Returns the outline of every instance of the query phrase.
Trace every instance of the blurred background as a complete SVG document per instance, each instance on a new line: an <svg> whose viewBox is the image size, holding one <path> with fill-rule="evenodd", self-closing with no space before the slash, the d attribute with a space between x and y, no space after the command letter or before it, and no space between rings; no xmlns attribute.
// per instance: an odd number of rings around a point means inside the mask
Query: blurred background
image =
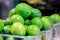
<svg viewBox="0 0 60 40"><path fill-rule="evenodd" d="M10 13L8 13L10 9L14 8L18 3L23 3L21 2L27 3L33 7L36 8L40 9L44 17L44 15L50 15L54 13L56 13L60 14L60 0L0 0L0 20L1 18L4 19L9 16L7 15Z"/></svg>

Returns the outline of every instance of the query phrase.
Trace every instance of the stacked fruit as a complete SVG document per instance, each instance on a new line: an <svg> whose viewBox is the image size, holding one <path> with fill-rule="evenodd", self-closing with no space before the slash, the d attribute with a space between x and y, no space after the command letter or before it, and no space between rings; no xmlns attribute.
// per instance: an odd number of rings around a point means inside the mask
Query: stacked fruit
<svg viewBox="0 0 60 40"><path fill-rule="evenodd" d="M42 14L40 10L32 7L25 3L21 3L17 5L16 6L16 7L10 10L9 13L9 17L4 20L1 20L0 18L0 33L7 34L15 35L22 36L36 36L41 34L41 30L45 30L52 29L50 28L54 25L52 24L59 23L60 21L60 16L58 14L54 14L50 16L43 16L42 18Z"/></svg>

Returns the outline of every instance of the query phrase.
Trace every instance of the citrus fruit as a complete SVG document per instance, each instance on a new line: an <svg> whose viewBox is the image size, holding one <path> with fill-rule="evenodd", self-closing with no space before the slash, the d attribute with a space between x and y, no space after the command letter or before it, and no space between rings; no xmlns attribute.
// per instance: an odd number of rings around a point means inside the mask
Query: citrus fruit
<svg viewBox="0 0 60 40"><path fill-rule="evenodd" d="M53 26L54 22L52 18L48 16L44 16L43 18L42 16L43 25L42 29L44 30L48 30L49 29Z"/></svg>
<svg viewBox="0 0 60 40"><path fill-rule="evenodd" d="M13 22L11 29L11 33L14 35L24 36L26 34L26 30L25 26L21 23L19 22L15 22L14 24Z"/></svg>
<svg viewBox="0 0 60 40"><path fill-rule="evenodd" d="M0 19L0 31L1 33L4 27L4 23L3 20Z"/></svg>
<svg viewBox="0 0 60 40"><path fill-rule="evenodd" d="M24 24L24 20L22 16L18 15L14 15L10 17L10 19L13 23L16 22L22 22L20 23Z"/></svg>
<svg viewBox="0 0 60 40"><path fill-rule="evenodd" d="M27 27L27 33L31 36L35 36L40 35L40 28L36 25L29 25L31 26Z"/></svg>
<svg viewBox="0 0 60 40"><path fill-rule="evenodd" d="M13 22L9 19L11 18L6 18L4 21L4 25L11 25L12 23Z"/></svg>
<svg viewBox="0 0 60 40"><path fill-rule="evenodd" d="M15 8L14 8L10 10L9 13L9 17L10 17L16 14Z"/></svg>
<svg viewBox="0 0 60 40"><path fill-rule="evenodd" d="M11 37L7 37L7 39L5 40L15 40L15 38Z"/></svg>
<svg viewBox="0 0 60 40"><path fill-rule="evenodd" d="M41 19L42 18L36 17L32 19L31 22L33 25L36 25L41 29L43 25L43 23Z"/></svg>
<svg viewBox="0 0 60 40"><path fill-rule="evenodd" d="M35 40L32 38L25 38L22 40Z"/></svg>
<svg viewBox="0 0 60 40"><path fill-rule="evenodd" d="M2 36L0 36L0 40L4 40Z"/></svg>
<svg viewBox="0 0 60 40"><path fill-rule="evenodd" d="M24 21L25 26L26 25L30 25L30 20L28 19Z"/></svg>
<svg viewBox="0 0 60 40"><path fill-rule="evenodd" d="M54 21L55 23L59 23L60 22L60 18L59 14L54 14L50 16Z"/></svg>
<svg viewBox="0 0 60 40"><path fill-rule="evenodd" d="M41 11L38 9L32 9L32 13L30 17L32 18L39 17L41 18L42 16Z"/></svg>
<svg viewBox="0 0 60 40"><path fill-rule="evenodd" d="M5 34L11 33L10 32L11 25L10 27L10 25L6 25L3 29Z"/></svg>
<svg viewBox="0 0 60 40"><path fill-rule="evenodd" d="M25 3L21 3L17 5L16 8L16 13L20 15L24 18L28 18L31 14L32 7Z"/></svg>

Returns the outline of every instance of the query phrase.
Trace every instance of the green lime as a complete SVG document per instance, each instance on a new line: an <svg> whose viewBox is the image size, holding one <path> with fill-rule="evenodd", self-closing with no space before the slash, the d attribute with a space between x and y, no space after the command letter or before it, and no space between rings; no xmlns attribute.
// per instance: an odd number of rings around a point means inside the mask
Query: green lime
<svg viewBox="0 0 60 40"><path fill-rule="evenodd" d="M24 20L22 16L18 15L13 15L13 17L12 15L10 19L13 23L16 22L22 22L20 23L24 24Z"/></svg>
<svg viewBox="0 0 60 40"><path fill-rule="evenodd" d="M4 27L4 23L3 20L0 19L0 31L1 33Z"/></svg>
<svg viewBox="0 0 60 40"><path fill-rule="evenodd" d="M30 17L32 18L39 17L41 18L42 16L41 11L38 9L32 9L32 13Z"/></svg>
<svg viewBox="0 0 60 40"><path fill-rule="evenodd" d="M42 17L43 25L42 29L45 30L49 29L53 26L54 22L52 18L48 16L44 16L46 17Z"/></svg>
<svg viewBox="0 0 60 40"><path fill-rule="evenodd" d="M39 26L40 30L42 28L43 24L42 20L40 19L42 18L36 17L32 19L31 22L34 26L35 25Z"/></svg>
<svg viewBox="0 0 60 40"><path fill-rule="evenodd" d="M11 22L10 18L6 18L6 20L4 20L4 25L11 25L12 24L12 20Z"/></svg>
<svg viewBox="0 0 60 40"><path fill-rule="evenodd" d="M30 20L28 19L24 21L25 26L26 25L30 25Z"/></svg>
<svg viewBox="0 0 60 40"><path fill-rule="evenodd" d="M25 3L21 3L16 6L16 10L17 14L21 15L23 18L28 18L31 14L32 7Z"/></svg>
<svg viewBox="0 0 60 40"><path fill-rule="evenodd" d="M6 25L3 30L4 30L5 35L6 34L9 34L10 32L11 25L10 27L10 25Z"/></svg>
<svg viewBox="0 0 60 40"><path fill-rule="evenodd" d="M29 26L25 25L26 31L27 29L27 27Z"/></svg>
<svg viewBox="0 0 60 40"><path fill-rule="evenodd" d="M15 38L11 37L7 37L7 39L5 40L15 40Z"/></svg>
<svg viewBox="0 0 60 40"><path fill-rule="evenodd" d="M22 40L35 40L32 38L25 38Z"/></svg>
<svg viewBox="0 0 60 40"><path fill-rule="evenodd" d="M26 34L26 30L25 26L21 23L19 22L15 22L14 24L13 22L11 29L11 33L14 35L24 36Z"/></svg>
<svg viewBox="0 0 60 40"><path fill-rule="evenodd" d="M4 40L2 36L0 36L0 40Z"/></svg>
<svg viewBox="0 0 60 40"><path fill-rule="evenodd" d="M9 13L9 17L10 17L16 14L15 8L14 8L10 10Z"/></svg>
<svg viewBox="0 0 60 40"><path fill-rule="evenodd" d="M60 15L58 14L54 14L50 16L54 21L55 23L59 23L60 21Z"/></svg>
<svg viewBox="0 0 60 40"><path fill-rule="evenodd" d="M27 27L27 33L31 36L35 36L40 35L41 31L40 33L40 28L36 25L29 25L31 26Z"/></svg>

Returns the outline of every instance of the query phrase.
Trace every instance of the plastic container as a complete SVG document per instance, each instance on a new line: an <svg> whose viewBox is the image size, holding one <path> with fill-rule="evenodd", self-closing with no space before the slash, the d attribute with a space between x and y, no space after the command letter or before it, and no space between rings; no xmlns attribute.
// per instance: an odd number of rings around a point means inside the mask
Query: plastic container
<svg viewBox="0 0 60 40"><path fill-rule="evenodd" d="M42 31L44 34L42 37L42 40L52 40L54 35L53 36L53 31L54 27L52 27L52 28L48 30Z"/></svg>
<svg viewBox="0 0 60 40"><path fill-rule="evenodd" d="M8 37L13 37L17 40L41 40L43 34L42 34L38 36L20 36L10 35L0 34L0 36L2 36L6 39Z"/></svg>
<svg viewBox="0 0 60 40"><path fill-rule="evenodd" d="M58 24L54 24L53 27L54 27L53 31L55 35L54 37L60 36L60 23L56 23Z"/></svg>

